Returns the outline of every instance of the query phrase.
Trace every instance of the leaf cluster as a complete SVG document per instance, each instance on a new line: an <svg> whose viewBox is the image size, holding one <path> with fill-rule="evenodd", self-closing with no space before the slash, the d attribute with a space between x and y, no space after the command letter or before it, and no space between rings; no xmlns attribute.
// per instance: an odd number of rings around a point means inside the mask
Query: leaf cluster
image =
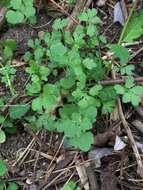
<svg viewBox="0 0 143 190"><path fill-rule="evenodd" d="M73 33L71 33L63 29L68 23L68 19L56 19L52 26L53 30L51 33L47 33L34 40L29 40L28 44L31 51L25 53L24 60L29 63L29 67L25 70L31 75L31 82L26 86L27 94L34 97L32 104L32 110L38 114L35 116L27 117L27 121L29 121L31 126L45 128L51 130L55 130L59 132L63 132L68 142L68 146L72 145L85 151L88 150L93 142L93 136L90 131L92 128L93 124L96 120L97 108L101 107L104 114L112 111L114 107L116 96L115 91L113 87L108 87L104 88L98 84L99 80L104 78L108 69L105 63L101 59L99 48L100 45L105 44L106 40L99 32L98 28L102 22L97 15L97 11L94 9L86 11L86 13L82 13L79 18L83 25L78 25ZM105 96L103 92L110 90Z"/></svg>
<svg viewBox="0 0 143 190"><path fill-rule="evenodd" d="M11 0L8 8L9 9L6 14L6 18L8 23L13 24L17 24L22 23L28 21L31 23L35 23L36 21L35 13L36 13L34 6L34 1L32 0Z"/></svg>

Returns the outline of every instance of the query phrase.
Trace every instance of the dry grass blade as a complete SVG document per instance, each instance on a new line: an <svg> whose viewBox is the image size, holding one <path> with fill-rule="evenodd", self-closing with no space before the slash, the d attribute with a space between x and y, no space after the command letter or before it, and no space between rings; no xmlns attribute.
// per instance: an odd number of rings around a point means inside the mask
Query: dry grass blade
<svg viewBox="0 0 143 190"><path fill-rule="evenodd" d="M78 173L79 177L81 181L81 183L85 190L89 190L89 186L88 179L86 171L86 169L85 165L78 165L80 166L76 166L76 169ZM79 164L79 161L77 161L76 164Z"/></svg>
<svg viewBox="0 0 143 190"><path fill-rule="evenodd" d="M47 169L47 171L45 177L45 182L46 182L49 176L48 171L52 165L56 158L63 144L65 138L63 136L63 138L60 144L58 149L55 154L52 160Z"/></svg>
<svg viewBox="0 0 143 190"><path fill-rule="evenodd" d="M81 12L82 14L82 12L86 7L87 9L87 2L88 4L87 0L78 0L76 4L74 9L73 10L73 11L71 15L72 18L76 18L78 17ZM70 19L69 24L67 26L67 30L73 31L75 26L77 26L75 25L79 23L76 23L72 20L74 19Z"/></svg>
<svg viewBox="0 0 143 190"><path fill-rule="evenodd" d="M13 165L14 166L18 164L21 165L24 161L28 154L29 154L30 150L34 144L36 140L36 136L39 134L39 130L36 134L36 135L31 141L27 147L20 156L15 162Z"/></svg>
<svg viewBox="0 0 143 190"><path fill-rule="evenodd" d="M70 17L70 18L74 23L78 24L79 22L71 15L61 6L53 0L49 0L56 6L58 7L56 8L58 8L65 14Z"/></svg>

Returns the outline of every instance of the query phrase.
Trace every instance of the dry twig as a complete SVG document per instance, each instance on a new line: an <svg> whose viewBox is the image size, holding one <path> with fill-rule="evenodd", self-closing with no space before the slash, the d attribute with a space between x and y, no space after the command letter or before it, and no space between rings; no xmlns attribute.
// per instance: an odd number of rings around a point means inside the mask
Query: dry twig
<svg viewBox="0 0 143 190"><path fill-rule="evenodd" d="M142 179L143 177L143 166L140 154L139 153L139 152L134 139L130 128L129 127L127 122L124 116L124 114L122 108L120 99L118 99L118 109L121 120L124 127L130 140L132 148L134 152L138 166L138 173L141 177Z"/></svg>

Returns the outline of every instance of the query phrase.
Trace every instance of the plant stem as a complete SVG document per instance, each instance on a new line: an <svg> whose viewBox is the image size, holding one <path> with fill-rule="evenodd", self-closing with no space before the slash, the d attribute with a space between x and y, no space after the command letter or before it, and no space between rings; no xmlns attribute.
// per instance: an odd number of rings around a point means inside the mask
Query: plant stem
<svg viewBox="0 0 143 190"><path fill-rule="evenodd" d="M14 96L15 94L14 89L13 89L11 81L8 73L7 74L7 71L5 76L7 80L7 84L8 84L11 95ZM2 69L6 69L5 68L1 62L0 64L2 68Z"/></svg>
<svg viewBox="0 0 143 190"><path fill-rule="evenodd" d="M8 74L6 74L6 76L8 84L10 91L11 95L14 96L15 94L14 90L12 86L12 84L10 78Z"/></svg>
<svg viewBox="0 0 143 190"><path fill-rule="evenodd" d="M133 14L137 4L137 0L135 0L133 3L133 4L128 17L123 29L118 42L119 46L121 44L124 36L128 27L128 25Z"/></svg>

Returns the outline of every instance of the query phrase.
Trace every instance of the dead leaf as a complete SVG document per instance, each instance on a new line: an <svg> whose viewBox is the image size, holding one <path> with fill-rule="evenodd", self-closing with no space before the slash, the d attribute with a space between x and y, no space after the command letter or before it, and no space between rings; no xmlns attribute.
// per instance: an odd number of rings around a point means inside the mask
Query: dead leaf
<svg viewBox="0 0 143 190"><path fill-rule="evenodd" d="M141 106L140 106L135 109L138 114L143 118L143 107Z"/></svg>
<svg viewBox="0 0 143 190"><path fill-rule="evenodd" d="M88 159L93 159L94 160L94 164L95 168L99 168L101 165L101 160L102 158L113 154L113 148L99 148L95 147L93 151L92 149L88 154Z"/></svg>
<svg viewBox="0 0 143 190"><path fill-rule="evenodd" d="M115 145L114 146L114 150L117 151L123 150L126 146L126 145L119 136L116 136Z"/></svg>
<svg viewBox="0 0 143 190"><path fill-rule="evenodd" d="M120 127L115 127L113 128L107 128L109 129L105 132L100 134L97 134L94 138L94 144L95 146L104 147L110 145L114 146L116 137L116 135L119 135L120 131Z"/></svg>
<svg viewBox="0 0 143 190"><path fill-rule="evenodd" d="M105 5L106 1L107 0L97 0L96 5L99 7L103 7Z"/></svg>
<svg viewBox="0 0 143 190"><path fill-rule="evenodd" d="M118 190L117 185L117 177L115 175L114 171L111 167L111 166L108 165L107 167L101 170L101 177L100 175L101 181L101 190Z"/></svg>
<svg viewBox="0 0 143 190"><path fill-rule="evenodd" d="M119 1L115 4L114 9L114 23L118 22L122 25L124 25L128 15L126 5L124 1L125 0L120 0L122 1Z"/></svg>
<svg viewBox="0 0 143 190"><path fill-rule="evenodd" d="M139 120L135 120L132 122L132 126L133 124L135 128L142 133L143 133L143 122L142 122Z"/></svg>

